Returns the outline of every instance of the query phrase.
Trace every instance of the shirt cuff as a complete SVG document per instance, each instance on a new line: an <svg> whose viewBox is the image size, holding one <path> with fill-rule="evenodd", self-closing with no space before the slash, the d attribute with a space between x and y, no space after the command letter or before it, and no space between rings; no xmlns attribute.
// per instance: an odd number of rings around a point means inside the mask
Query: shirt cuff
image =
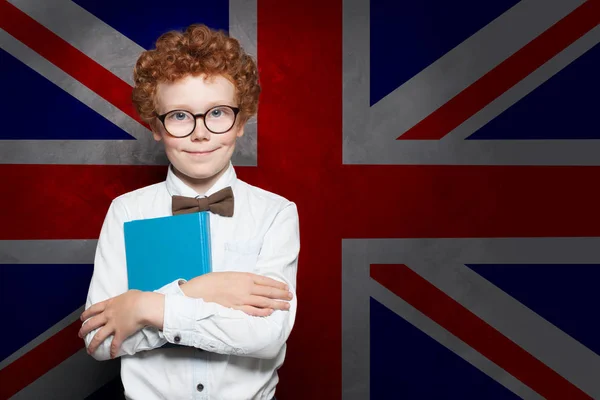
<svg viewBox="0 0 600 400"><path fill-rule="evenodd" d="M154 291L154 292L162 294L165 296L165 304L167 296L171 295L180 296L185 296L184 292L181 290L180 285L187 281L183 279L178 279L174 281ZM161 340L165 340L169 341L164 334L164 326L165 321L163 321L163 330L158 330L158 335ZM166 308L166 303L165 306Z"/></svg>
<svg viewBox="0 0 600 400"><path fill-rule="evenodd" d="M164 295L171 294L175 294L184 296L185 295L183 291L181 290L180 285L181 285L187 281L183 279L178 279L156 290L155 291L155 292L160 293Z"/></svg>
<svg viewBox="0 0 600 400"><path fill-rule="evenodd" d="M163 328L163 333L164 337L168 342L179 345L196 347L215 352L222 351L223 344L204 336L198 330L198 322L213 315L216 311L213 303L207 303L200 299L191 298L174 294L167 294L165 297L165 310Z"/></svg>

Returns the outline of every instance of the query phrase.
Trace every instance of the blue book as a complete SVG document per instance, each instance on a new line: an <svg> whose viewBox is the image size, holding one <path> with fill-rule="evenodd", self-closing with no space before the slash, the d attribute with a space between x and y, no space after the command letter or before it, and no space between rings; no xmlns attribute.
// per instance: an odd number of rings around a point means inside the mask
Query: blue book
<svg viewBox="0 0 600 400"><path fill-rule="evenodd" d="M124 223L124 230L128 283L129 289L138 289L144 291L153 291L179 278L189 280L198 276L212 271L211 258L210 227L210 220L208 212L195 213L132 221Z"/></svg>

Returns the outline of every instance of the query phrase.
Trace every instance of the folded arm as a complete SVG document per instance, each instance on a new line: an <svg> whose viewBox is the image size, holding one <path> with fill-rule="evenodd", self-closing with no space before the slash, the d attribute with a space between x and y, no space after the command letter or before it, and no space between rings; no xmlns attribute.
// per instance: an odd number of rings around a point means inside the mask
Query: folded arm
<svg viewBox="0 0 600 400"><path fill-rule="evenodd" d="M294 203L290 203L278 213L265 236L257 263L258 274L285 283L292 294L289 310L275 310L271 315L264 317L251 316L239 310L228 308L216 303L203 300L201 293L192 297L171 293L165 295L163 325L159 336L172 343L197 347L212 352L250 356L260 358L272 358L277 355L287 340L294 324L297 309L296 286L296 278L299 248L299 232L297 208ZM187 293L194 291L185 287L191 282L182 284L181 289Z"/></svg>
<svg viewBox="0 0 600 400"><path fill-rule="evenodd" d="M81 332L89 353L99 361L160 347L169 342L180 345L192 346L215 352L269 358L276 356L289 336L294 323L297 305L295 290L299 242L297 207L292 202L279 212L265 236L257 263L258 275L241 273L210 274L195 278L189 282L175 281L152 293L127 291L124 241L122 227L127 218L126 209L113 201L102 228L95 257L95 266L86 304L85 319ZM290 300L279 282L285 283L292 295L289 304L272 299Z"/></svg>

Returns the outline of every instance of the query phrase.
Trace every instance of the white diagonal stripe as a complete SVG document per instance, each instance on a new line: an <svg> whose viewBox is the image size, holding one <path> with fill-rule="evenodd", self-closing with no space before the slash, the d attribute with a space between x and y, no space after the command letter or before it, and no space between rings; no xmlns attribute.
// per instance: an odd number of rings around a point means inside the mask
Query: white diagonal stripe
<svg viewBox="0 0 600 400"><path fill-rule="evenodd" d="M597 380L597 373L591 371L600 371L600 357L579 342L467 267L447 261L438 261L429 260L418 262L411 262L408 266L476 315L521 347L587 393L600 395L600 384ZM600 262L600 257L595 261Z"/></svg>
<svg viewBox="0 0 600 400"><path fill-rule="evenodd" d="M367 284L369 288L368 291L373 298L397 314L432 338L481 371L523 399L543 399L543 397L536 392L508 373L496 364L478 352L473 350L470 346L406 302L384 287L370 278Z"/></svg>
<svg viewBox="0 0 600 400"><path fill-rule="evenodd" d="M77 320L78 320L81 314L84 310L83 304L82 306L38 336L5 359L0 362L0 371L36 347L46 340L51 337Z"/></svg>
<svg viewBox="0 0 600 400"><path fill-rule="evenodd" d="M479 129L547 81L574 61L591 49L600 42L600 26L597 26L565 49L500 96L448 134L440 141L461 141L470 136Z"/></svg>
<svg viewBox="0 0 600 400"><path fill-rule="evenodd" d="M0 29L0 47L69 94L138 140L45 140L41 141L33 140L6 140L0 141L0 163L79 164L155 164L162 165L166 164L166 157L158 144L153 139L150 131L107 101L13 37L4 30Z"/></svg>
<svg viewBox="0 0 600 400"><path fill-rule="evenodd" d="M525 0L520 2L450 51L372 107L370 115L371 131L382 137L389 134L389 139L394 139L468 87L582 4L585 0L562 0L558 1L538 0Z"/></svg>
<svg viewBox="0 0 600 400"><path fill-rule="evenodd" d="M69 0L9 0L9 2L56 34L64 40L129 84L133 86L133 69L138 57L144 49L140 46L75 3Z"/></svg>
<svg viewBox="0 0 600 400"><path fill-rule="evenodd" d="M343 392L341 397L345 400L361 400L370 397L370 328L369 324L370 298L375 299L466 361L523 399L538 399L542 397L465 343L403 300L370 278L368 240L343 240L343 260L342 289L343 293L342 330L343 365L342 384Z"/></svg>
<svg viewBox="0 0 600 400"><path fill-rule="evenodd" d="M519 3L382 100L371 109L369 103L370 68L369 63L369 2L365 0L344 0L343 109L343 163L349 164L456 165L599 165L600 140L511 140L495 141L477 140L455 141L451 138L440 140L394 140L399 136L441 105L503 61L529 41L584 2L579 0L524 0ZM501 100L488 111L484 109L481 114L467 123L476 125L479 118L483 119L505 100ZM587 37L572 49L586 42ZM497 50L503 54L495 55Z"/></svg>
<svg viewBox="0 0 600 400"><path fill-rule="evenodd" d="M93 264L97 240L0 240L0 264ZM83 310L82 306L11 355L0 363L0 370L11 363L78 319Z"/></svg>
<svg viewBox="0 0 600 400"><path fill-rule="evenodd" d="M577 341L544 319L464 265L493 263L508 264L514 263L551 264L569 263L600 264L600 255L597 250L600 246L600 238L505 238L501 239L410 239L398 241L382 256L388 260L401 256L401 261L437 287L541 361L589 394L600 395L600 383L593 371L600 371L600 357Z"/></svg>
<svg viewBox="0 0 600 400"><path fill-rule="evenodd" d="M99 362L82 349L26 387L11 398L16 400L41 399L47 400L84 399L94 393L119 375L120 359Z"/></svg>
<svg viewBox="0 0 600 400"><path fill-rule="evenodd" d="M349 394L368 393L368 367L359 365L368 361L368 354L364 348L368 341L365 324L368 319L368 306L360 298L360 294L371 295L367 291L360 289L369 275L369 264L405 264L525 350L594 398L600 397L600 385L595 371L600 371L600 357L595 353L544 319L464 265L492 263L511 264L600 264L600 237L575 238L413 239L366 239L344 240L342 280L343 284L343 355L353 363L344 362L344 391L348 386ZM390 308L390 300L385 303Z"/></svg>
<svg viewBox="0 0 600 400"><path fill-rule="evenodd" d="M137 139L133 140L43 140L4 140L0 142L0 163L13 164L95 164L164 165L168 163L162 147L154 142L148 130L99 96L5 32L0 30L0 46L40 74ZM76 4L66 0L51 0L41 5L34 0L12 0L13 4L114 74L130 84L133 68L142 48ZM233 0L230 5L231 34L238 39L247 51L256 57L256 1ZM237 166L257 166L257 118L253 117L246 123L244 136L237 141L231 163Z"/></svg>
<svg viewBox="0 0 600 400"><path fill-rule="evenodd" d="M72 77L24 44L16 39L4 30L0 29L0 47L33 70L38 73L75 98L110 121L135 138L141 140L147 137L151 137L151 132L132 118L117 108L109 102Z"/></svg>

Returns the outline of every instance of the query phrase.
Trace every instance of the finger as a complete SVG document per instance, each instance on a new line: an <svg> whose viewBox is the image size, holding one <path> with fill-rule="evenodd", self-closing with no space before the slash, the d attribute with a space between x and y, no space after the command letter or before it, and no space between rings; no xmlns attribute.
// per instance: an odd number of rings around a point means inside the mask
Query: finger
<svg viewBox="0 0 600 400"><path fill-rule="evenodd" d="M270 305L270 309L271 308L275 310L281 310L285 311L289 310L291 306L289 302L283 301L274 301L272 300Z"/></svg>
<svg viewBox="0 0 600 400"><path fill-rule="evenodd" d="M265 297L260 296L250 295L245 299L244 304L253 307L260 308L264 309L269 307L271 300Z"/></svg>
<svg viewBox="0 0 600 400"><path fill-rule="evenodd" d="M79 333L79 337L82 338L92 331L103 326L107 323L107 317L103 314L101 314L91 318L84 323L80 329Z"/></svg>
<svg viewBox="0 0 600 400"><path fill-rule="evenodd" d="M93 338L88 347L88 354L93 354L97 349L104 341L106 338L112 334L114 330L106 324L104 327L97 332L96 333Z"/></svg>
<svg viewBox="0 0 600 400"><path fill-rule="evenodd" d="M268 286L256 285L252 288L252 295L262 296L273 299L284 300L291 300L293 297L292 293L288 291Z"/></svg>
<svg viewBox="0 0 600 400"><path fill-rule="evenodd" d="M123 341L123 339L120 334L116 333L115 332L110 348L110 358L112 359L116 358L116 357L121 346Z"/></svg>
<svg viewBox="0 0 600 400"><path fill-rule="evenodd" d="M257 308L252 306L244 305L246 306L241 306L236 308L244 312L249 315L254 316L266 317L272 314L274 310L267 308Z"/></svg>
<svg viewBox="0 0 600 400"><path fill-rule="evenodd" d="M245 304L246 305L263 309L267 309L268 308L280 310L285 310L289 309L289 303L285 302L272 300L265 297L257 296L249 296Z"/></svg>
<svg viewBox="0 0 600 400"><path fill-rule="evenodd" d="M254 274L253 275L253 279L255 283L255 284L274 287L278 289L284 290L288 291L288 286L284 283L265 276Z"/></svg>
<svg viewBox="0 0 600 400"><path fill-rule="evenodd" d="M83 322L84 321L95 315L99 314L99 313L103 312L106 306L106 301L105 301L94 304L90 307L81 314L80 318Z"/></svg>

